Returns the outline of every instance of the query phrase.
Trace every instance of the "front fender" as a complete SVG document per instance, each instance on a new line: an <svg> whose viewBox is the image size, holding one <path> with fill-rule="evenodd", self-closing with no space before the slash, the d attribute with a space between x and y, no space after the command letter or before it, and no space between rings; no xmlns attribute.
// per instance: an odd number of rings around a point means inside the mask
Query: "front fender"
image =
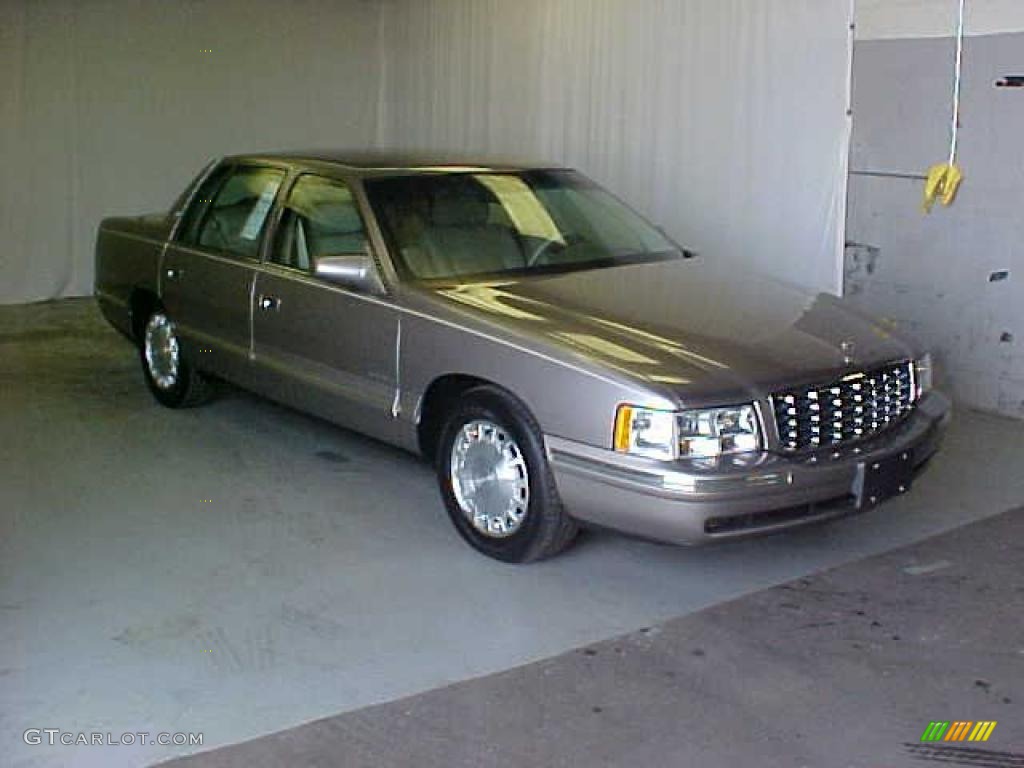
<svg viewBox="0 0 1024 768"><path fill-rule="evenodd" d="M403 314L399 360L400 412L415 424L421 399L432 382L441 376L455 374L469 376L496 384L511 392L527 406L545 434L557 436L598 447L610 447L616 407L625 402L656 408L674 408L674 402L641 386L616 372L607 372L579 364L505 336L415 312Z"/></svg>

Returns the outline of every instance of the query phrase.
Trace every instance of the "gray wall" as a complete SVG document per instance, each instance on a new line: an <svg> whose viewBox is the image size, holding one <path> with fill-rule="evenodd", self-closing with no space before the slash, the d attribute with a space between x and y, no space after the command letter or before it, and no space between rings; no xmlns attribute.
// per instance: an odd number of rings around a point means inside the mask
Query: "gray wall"
<svg viewBox="0 0 1024 768"><path fill-rule="evenodd" d="M937 207L929 216L921 213L922 181L861 175L860 170L922 174L931 164L945 162L949 149L953 40L948 38L858 41L855 48L854 119L847 239L862 246L847 249L846 292L863 306L896 319L933 346L949 387L962 404L1024 418L1024 90L994 88L994 82L1005 74L1024 74L1024 33L969 37L966 42L959 164L966 175L957 200L950 208Z"/></svg>
<svg viewBox="0 0 1024 768"><path fill-rule="evenodd" d="M378 85L377 4L368 0L302 0L286 3L258 0L0 0L0 243L0 303L92 293L92 248L97 222L103 216L165 209L207 159L223 153L286 147L368 145L374 141Z"/></svg>
<svg viewBox="0 0 1024 768"><path fill-rule="evenodd" d="M957 0L856 0L857 24L858 37L866 39L945 37L950 35L955 27L958 11ZM967 0L965 7L966 30L969 35L982 35L1024 31L1024 4L1019 0Z"/></svg>

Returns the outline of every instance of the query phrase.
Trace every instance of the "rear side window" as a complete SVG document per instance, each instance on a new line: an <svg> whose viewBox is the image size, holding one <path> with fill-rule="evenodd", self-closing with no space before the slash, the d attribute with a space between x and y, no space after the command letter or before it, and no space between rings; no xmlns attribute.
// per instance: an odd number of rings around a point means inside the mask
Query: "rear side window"
<svg viewBox="0 0 1024 768"><path fill-rule="evenodd" d="M183 215L177 238L182 244L195 245L197 241L197 233L204 214L209 209L215 195L231 171L231 166L221 166L207 177L191 199L189 206Z"/></svg>
<svg viewBox="0 0 1024 768"><path fill-rule="evenodd" d="M193 179L189 184L175 200L170 209L171 214L179 217L185 214L184 208L190 200L194 190L201 182L205 182L211 173L213 167L219 164L219 160L213 160L206 165Z"/></svg>
<svg viewBox="0 0 1024 768"><path fill-rule="evenodd" d="M259 244L276 196L285 175L283 171L271 168L241 167L230 171L226 170L216 172L198 192L183 227L182 242L241 257L254 258L258 256Z"/></svg>

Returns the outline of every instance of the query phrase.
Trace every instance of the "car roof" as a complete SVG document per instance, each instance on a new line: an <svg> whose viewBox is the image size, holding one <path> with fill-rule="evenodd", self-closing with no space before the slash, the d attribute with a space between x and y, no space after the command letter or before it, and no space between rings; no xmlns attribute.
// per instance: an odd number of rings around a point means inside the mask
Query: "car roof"
<svg viewBox="0 0 1024 768"><path fill-rule="evenodd" d="M491 170L498 171L511 171L533 169L550 169L564 167L555 163L471 155L381 152L315 149L270 152L235 155L225 159L237 161L257 161L265 160L307 165L333 165L368 175L411 175L416 174Z"/></svg>

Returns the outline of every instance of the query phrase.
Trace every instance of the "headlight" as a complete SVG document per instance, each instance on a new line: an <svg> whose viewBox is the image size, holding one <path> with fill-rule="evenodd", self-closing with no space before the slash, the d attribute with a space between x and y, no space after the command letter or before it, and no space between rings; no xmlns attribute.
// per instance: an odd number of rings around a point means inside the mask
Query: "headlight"
<svg viewBox="0 0 1024 768"><path fill-rule="evenodd" d="M914 362L914 370L916 390L915 395L915 399L920 399L924 394L932 389L933 385L933 375L934 371L931 353L927 353Z"/></svg>
<svg viewBox="0 0 1024 768"><path fill-rule="evenodd" d="M677 457L677 428L675 412L650 409L627 405L620 405L616 414L614 437L614 447L616 451L671 461Z"/></svg>
<svg viewBox="0 0 1024 768"><path fill-rule="evenodd" d="M626 405L620 406L616 415L614 435L614 447L616 451L665 460L681 458L710 458L722 455L758 451L762 445L756 412L751 404L738 406L671 412Z"/></svg>
<svg viewBox="0 0 1024 768"><path fill-rule="evenodd" d="M719 408L683 411L679 415L679 456L686 458L708 458L726 454L751 452L760 449L760 436L756 414L752 405L747 405Z"/></svg>

